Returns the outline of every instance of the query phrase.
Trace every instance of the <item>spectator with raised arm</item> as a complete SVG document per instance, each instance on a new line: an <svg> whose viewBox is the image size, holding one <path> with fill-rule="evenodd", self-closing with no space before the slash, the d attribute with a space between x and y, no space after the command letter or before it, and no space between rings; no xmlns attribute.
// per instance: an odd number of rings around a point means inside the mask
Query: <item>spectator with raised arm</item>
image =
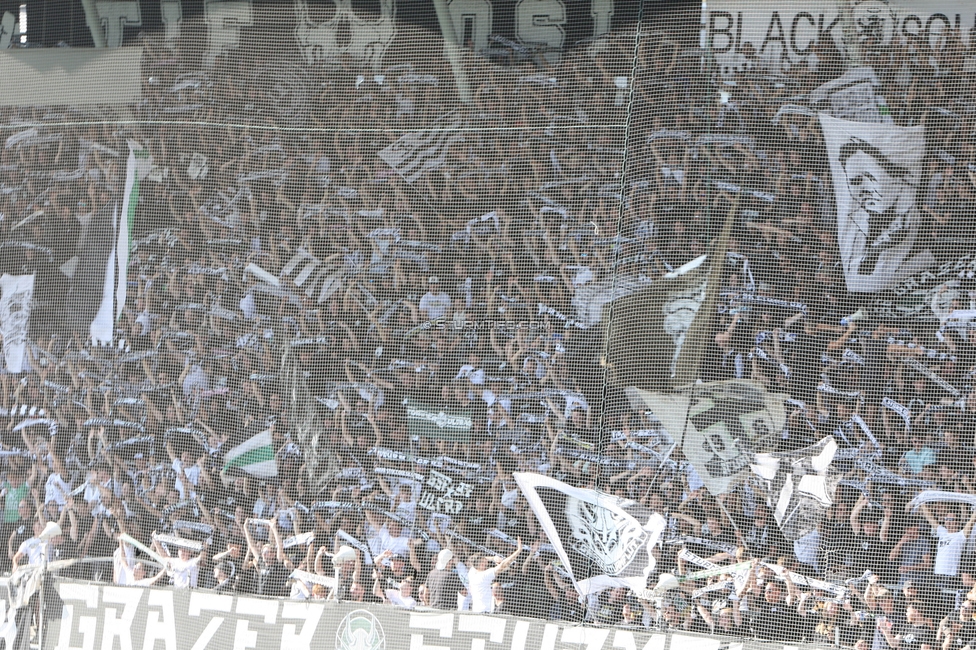
<svg viewBox="0 0 976 650"><path fill-rule="evenodd" d="M491 586L498 575L508 569L522 551L522 540L518 537L516 550L504 558L490 558L484 554L477 554L469 560L468 581L468 588L472 600L471 609L472 613L492 613L493 603ZM494 567L488 564L494 560Z"/></svg>
<svg viewBox="0 0 976 650"><path fill-rule="evenodd" d="M976 522L976 507L970 507L971 511L963 523L961 510L951 504L936 504L932 508L928 503L920 505L920 510L931 527L931 534L937 539L937 548L934 559L933 572L940 586L945 590L958 591L962 586L960 571L961 561L974 526ZM941 515L941 520L937 515Z"/></svg>
<svg viewBox="0 0 976 650"><path fill-rule="evenodd" d="M185 546L180 546L175 557L171 555L169 551L164 544L155 539L153 539L153 548L158 554L167 559L165 570L171 579L171 584L177 588L197 588L199 579L200 567L206 558L207 544L202 544L198 554L194 556L189 548Z"/></svg>

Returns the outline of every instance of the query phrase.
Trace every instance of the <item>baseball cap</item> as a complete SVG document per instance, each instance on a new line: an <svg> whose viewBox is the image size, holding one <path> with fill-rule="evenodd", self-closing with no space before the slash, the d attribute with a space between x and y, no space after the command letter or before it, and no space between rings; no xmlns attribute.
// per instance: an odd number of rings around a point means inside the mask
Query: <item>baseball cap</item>
<svg viewBox="0 0 976 650"><path fill-rule="evenodd" d="M453 552L449 549L444 548L440 551L437 556L437 561L435 567L436 570L444 570L453 557Z"/></svg>

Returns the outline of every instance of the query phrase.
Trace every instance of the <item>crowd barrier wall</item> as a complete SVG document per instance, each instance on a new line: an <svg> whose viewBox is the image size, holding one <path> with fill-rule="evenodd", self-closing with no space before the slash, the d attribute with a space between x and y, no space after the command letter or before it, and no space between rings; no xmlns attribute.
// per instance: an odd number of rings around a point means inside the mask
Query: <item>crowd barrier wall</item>
<svg viewBox="0 0 976 650"><path fill-rule="evenodd" d="M759 641L657 631L644 628L596 627L517 617L445 611L409 611L392 607L349 603L296 601L221 594L210 591L120 587L58 579L57 592L63 601L62 617L46 622L43 648L47 650L141 649L192 650L243 649L334 650L537 650L813 650L818 646L791 644L787 646Z"/></svg>

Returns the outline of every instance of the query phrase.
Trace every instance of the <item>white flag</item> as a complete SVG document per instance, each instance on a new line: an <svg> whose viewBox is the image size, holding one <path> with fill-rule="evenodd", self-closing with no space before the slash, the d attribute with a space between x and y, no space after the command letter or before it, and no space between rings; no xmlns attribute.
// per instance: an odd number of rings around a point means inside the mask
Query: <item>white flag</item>
<svg viewBox="0 0 976 650"><path fill-rule="evenodd" d="M829 435L814 445L792 452L769 454L757 454L752 468L755 473L769 482L769 504L786 539L794 541L814 531L819 523L825 509L832 504L835 491L841 476L839 472L830 472L831 465L838 448L837 441Z"/></svg>
<svg viewBox="0 0 976 650"><path fill-rule="evenodd" d="M114 324L121 314L126 300L128 262L132 227L139 198L140 181L148 172L151 161L147 152L130 140L124 189L121 206L116 202L112 208L112 246L105 262L104 277L101 299L98 310L90 326L90 335L93 342L100 343L112 342L114 335Z"/></svg>
<svg viewBox="0 0 976 650"><path fill-rule="evenodd" d="M923 126L911 127L848 121L821 114L820 119L831 169L838 222L837 238L848 291L870 293L882 291L923 270L934 262L934 255L927 249L919 246L923 218L917 202L917 194L922 175L922 161L926 152Z"/></svg>
<svg viewBox="0 0 976 650"><path fill-rule="evenodd" d="M22 372L27 340L32 298L35 278L34 274L15 276L4 274L0 278L0 334L3 338L3 352L5 364L8 371L15 374Z"/></svg>
<svg viewBox="0 0 976 650"><path fill-rule="evenodd" d="M783 405L786 395L766 393L761 384L742 379L688 386L666 394L628 388L628 394L635 408L649 408L681 447L685 456L694 467L710 493L719 494L727 492L739 478L747 473L756 452L770 446L778 437L787 422Z"/></svg>
<svg viewBox="0 0 976 650"><path fill-rule="evenodd" d="M572 578L580 594L584 595L615 587L626 587L639 592L645 590L648 577L655 567L655 560L651 553L666 525L664 517L637 503L587 488L577 488L545 476L532 473L513 473L514 477L538 520Z"/></svg>

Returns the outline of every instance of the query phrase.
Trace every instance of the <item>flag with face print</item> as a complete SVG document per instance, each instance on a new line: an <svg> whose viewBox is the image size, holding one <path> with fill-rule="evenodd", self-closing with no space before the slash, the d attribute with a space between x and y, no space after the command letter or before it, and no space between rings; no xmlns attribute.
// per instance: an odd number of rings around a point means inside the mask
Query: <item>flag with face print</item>
<svg viewBox="0 0 976 650"><path fill-rule="evenodd" d="M924 126L904 127L886 123L852 122L821 114L820 119L832 177L837 218L837 240L848 290L853 292L874 293L890 288L902 280L925 269L935 261L932 252L922 245L922 217L918 201L925 147Z"/></svg>

